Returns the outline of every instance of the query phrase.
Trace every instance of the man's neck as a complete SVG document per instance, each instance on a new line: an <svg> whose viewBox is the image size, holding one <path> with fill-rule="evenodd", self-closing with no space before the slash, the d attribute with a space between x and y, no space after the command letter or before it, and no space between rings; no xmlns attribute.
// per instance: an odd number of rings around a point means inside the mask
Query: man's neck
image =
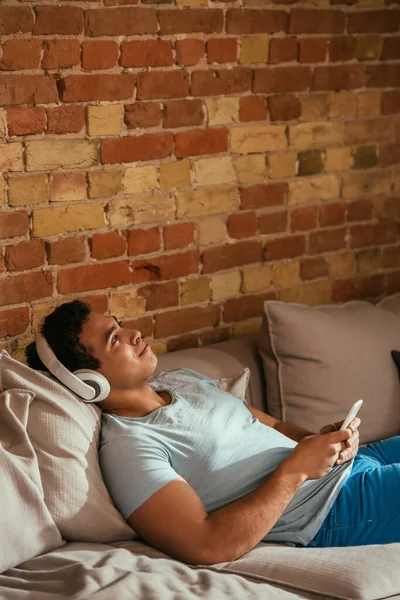
<svg viewBox="0 0 400 600"><path fill-rule="evenodd" d="M140 390L125 390L118 392L112 392L108 398L103 402L101 407L104 413L125 417L143 417L162 407L169 405L172 399L168 392L163 392L157 393L151 386L147 385Z"/></svg>

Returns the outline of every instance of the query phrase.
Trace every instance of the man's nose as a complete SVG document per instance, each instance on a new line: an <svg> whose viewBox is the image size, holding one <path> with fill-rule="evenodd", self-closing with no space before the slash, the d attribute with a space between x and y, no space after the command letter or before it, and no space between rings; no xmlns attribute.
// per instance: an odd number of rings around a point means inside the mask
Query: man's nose
<svg viewBox="0 0 400 600"><path fill-rule="evenodd" d="M131 342L134 346L135 345L141 340L141 332L137 330L131 330L131 338L130 336Z"/></svg>

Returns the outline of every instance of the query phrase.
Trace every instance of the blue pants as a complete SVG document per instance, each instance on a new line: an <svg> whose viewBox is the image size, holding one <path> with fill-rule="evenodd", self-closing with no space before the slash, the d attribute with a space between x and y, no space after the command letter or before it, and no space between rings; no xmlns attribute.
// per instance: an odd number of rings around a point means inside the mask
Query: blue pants
<svg viewBox="0 0 400 600"><path fill-rule="evenodd" d="M341 490L328 515L314 539L309 543L308 547L351 546L400 542L400 435L360 448L354 460L352 471Z"/></svg>

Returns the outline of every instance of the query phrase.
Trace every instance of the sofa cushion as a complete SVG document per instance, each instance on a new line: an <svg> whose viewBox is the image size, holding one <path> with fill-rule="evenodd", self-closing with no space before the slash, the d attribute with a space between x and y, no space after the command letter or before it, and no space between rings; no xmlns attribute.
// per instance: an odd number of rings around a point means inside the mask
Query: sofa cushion
<svg viewBox="0 0 400 600"><path fill-rule="evenodd" d="M390 311L365 301L355 301L340 305L314 306L278 301L266 301L260 345L267 385L267 398L268 412L276 418L287 421L314 432L326 424L344 419L349 409L356 400L363 399L364 403L359 413L362 423L360 429L360 443L367 443L395 435L400 432L400 388L398 374L390 352L400 344L400 317Z"/></svg>
<svg viewBox="0 0 400 600"><path fill-rule="evenodd" d="M63 546L65 543L43 499L43 492L37 458L26 429L29 413L29 408L34 397L34 393L16 389L11 389L0 393L0 471L1 493L0 530L0 573L38 555Z"/></svg>

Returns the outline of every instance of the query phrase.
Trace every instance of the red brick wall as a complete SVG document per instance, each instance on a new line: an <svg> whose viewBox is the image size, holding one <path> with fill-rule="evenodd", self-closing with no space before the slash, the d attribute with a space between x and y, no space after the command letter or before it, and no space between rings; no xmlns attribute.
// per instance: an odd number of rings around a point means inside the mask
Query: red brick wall
<svg viewBox="0 0 400 600"><path fill-rule="evenodd" d="M315 0L311 2L248 0L218 3L208 0L166 0L96 0L47 3L5 0L0 5L0 172L0 345L19 357L36 332L40 319L59 303L74 298L88 299L96 311L109 312L139 327L158 352L225 339L258 329L264 299L274 298L313 304L345 301L354 298L376 298L400 290L400 33L400 3L377 0Z"/></svg>

